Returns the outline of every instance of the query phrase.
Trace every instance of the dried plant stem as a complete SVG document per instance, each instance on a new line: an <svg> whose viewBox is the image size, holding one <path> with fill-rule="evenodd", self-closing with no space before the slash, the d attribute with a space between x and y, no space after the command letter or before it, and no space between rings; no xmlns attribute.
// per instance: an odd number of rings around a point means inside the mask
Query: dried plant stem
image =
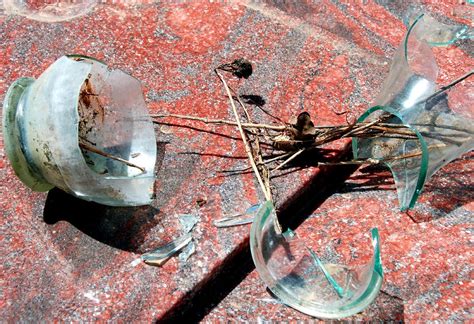
<svg viewBox="0 0 474 324"><path fill-rule="evenodd" d="M301 149L292 154L291 156L279 165L273 169L272 168L272 172L274 172L280 169L288 163L294 159L304 151L306 149L302 148L304 149Z"/></svg>
<svg viewBox="0 0 474 324"><path fill-rule="evenodd" d="M398 160L405 159L422 155L422 152L415 152L413 153L407 154L393 157L381 160L383 161L381 162L388 162ZM435 145L427 146L428 150L436 148L439 148L446 147L446 144L439 144Z"/></svg>
<svg viewBox="0 0 474 324"><path fill-rule="evenodd" d="M317 145L323 144L335 137L335 138L348 137L351 135L365 135L364 131L368 129L378 130L394 134L412 136L413 133L409 132L397 131L396 128L406 128L406 125L383 123L376 123L379 121L375 121L368 123L358 123L354 125L348 125L330 126L326 125L320 126L314 126L315 129L327 129L329 134L336 131L340 132L338 136L332 136L327 139L317 143ZM208 124L218 124L223 125L238 126L237 122L228 120L207 118L187 115L173 114L151 114L151 118L174 118L199 121ZM289 128L285 125L274 125L255 123L241 123L242 128L268 129L266 130L283 131ZM243 107L243 103L239 100L240 103ZM343 133L347 131L350 132Z"/></svg>
<svg viewBox="0 0 474 324"><path fill-rule="evenodd" d="M353 134L369 128L378 122L378 120L375 120L371 122L361 126L354 128L348 132L343 135L343 137L348 137L352 135L350 134ZM352 127L358 125L356 124L352 125L349 125Z"/></svg>
<svg viewBox="0 0 474 324"><path fill-rule="evenodd" d="M238 126L237 122L233 121L218 119L212 119L200 117L184 115L174 114L152 114L151 117L154 118L164 118L171 117L181 119L200 121L209 124L222 124L227 125ZM281 125L271 125L263 124L245 123L241 123L241 126L245 128L256 128L273 130L277 131L281 131L286 129L288 127Z"/></svg>
<svg viewBox="0 0 474 324"><path fill-rule="evenodd" d="M293 152L287 152L272 158L265 160L258 164L266 165L278 160L280 160L292 155L295 152L291 151ZM242 169L237 170L240 172L245 172L252 169L252 167L250 166ZM225 173L231 172L235 172L233 171L229 171L225 170L223 171L219 171Z"/></svg>
<svg viewBox="0 0 474 324"><path fill-rule="evenodd" d="M264 164L267 164L275 161L278 160L285 158L295 153L293 152L288 152L277 156L263 161Z"/></svg>
<svg viewBox="0 0 474 324"><path fill-rule="evenodd" d="M320 165L357 165L370 164L374 165L382 163L390 162L398 160L406 159L419 156L423 154L422 151L419 151L415 152L403 155L392 157L381 159L377 159L371 158L364 160L353 160L349 161L331 162L322 162L318 164ZM436 144L438 145L434 145L428 146L428 150L430 149L446 147L446 145L444 144Z"/></svg>
<svg viewBox="0 0 474 324"><path fill-rule="evenodd" d="M79 146L80 148L91 152L117 161L125 164L131 167L132 167L136 168L140 170L144 173L146 172L145 168L139 166L130 162L127 160L115 156L105 152L95 147L85 143L81 142L79 142Z"/></svg>
<svg viewBox="0 0 474 324"><path fill-rule="evenodd" d="M261 173L262 178L266 189L269 196L272 197L271 187L270 182L270 174L268 168L266 167L262 157L260 146L260 142L258 134L254 134L255 146L254 156L256 157L256 161L257 167ZM239 95L231 88L228 88L233 92L235 97L236 97L239 104L243 110L247 118L248 122L252 123L251 117L246 108ZM277 220L278 229L281 233L281 227Z"/></svg>
<svg viewBox="0 0 474 324"><path fill-rule="evenodd" d="M265 186L259 171L256 164L250 147L248 143L246 135L242 127L238 113L231 93L229 88L223 76L219 72L218 70L214 70L223 84L230 101L233 112L236 119L237 126L243 141L245 150L249 158L249 161L256 176L258 182L264 194L266 200L271 201L272 199L271 194L267 190Z"/></svg>
<svg viewBox="0 0 474 324"><path fill-rule="evenodd" d="M363 122L350 125L328 126L315 126L314 128L324 130L320 133L312 140L306 140L307 144L315 147L326 144L339 139L349 137L356 137L367 138L383 136L388 138L409 139L416 139L416 135L409 130L403 130L407 126L398 124L383 123L381 119L370 122ZM262 159L259 153L260 147L259 135L251 130L254 129L263 129L282 132L291 128L291 125L273 125L250 123L242 123L241 121L240 126L248 133L252 133L255 137L256 148L255 157L257 166L262 165ZM205 123L238 126L238 122L234 121L219 119L212 119L187 115L171 114L155 114L151 117L158 118L164 118L169 117L181 119L194 120ZM250 117L243 103L238 96L234 94L233 98L238 101L248 118ZM284 141L289 144L304 143L301 141L291 140ZM267 188L270 188L269 181L264 181ZM236 93L230 87L228 91Z"/></svg>
<svg viewBox="0 0 474 324"><path fill-rule="evenodd" d="M417 139L417 136L415 135L412 136L406 135L389 134L385 133L377 134L367 134L361 133L363 134L356 134L358 135L353 137L364 138L375 138L379 137L388 138L403 139L412 140Z"/></svg>
<svg viewBox="0 0 474 324"><path fill-rule="evenodd" d="M415 103L417 104L428 101L442 93L447 91L453 87L457 84L474 75L474 70L471 70L471 71L456 79L447 85L442 87L434 93L425 99L421 100L422 101Z"/></svg>
<svg viewBox="0 0 474 324"><path fill-rule="evenodd" d="M360 165L369 164L373 165L375 164L379 164L383 161L375 159L374 159L368 158L370 159L362 160L352 160L348 161L330 162L320 162L319 161L318 166L327 166L346 165Z"/></svg>

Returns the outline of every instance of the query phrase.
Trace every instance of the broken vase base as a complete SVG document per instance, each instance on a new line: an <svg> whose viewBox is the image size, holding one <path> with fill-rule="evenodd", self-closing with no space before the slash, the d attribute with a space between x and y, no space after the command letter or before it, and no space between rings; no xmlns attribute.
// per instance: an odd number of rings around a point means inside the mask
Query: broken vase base
<svg viewBox="0 0 474 324"><path fill-rule="evenodd" d="M17 175L24 184L36 191L47 191L53 187L57 187L82 199L113 206L133 206L150 204L153 196L155 175L156 143L153 125L149 117L139 81L119 70L111 70L105 65L91 58L79 56L63 56L46 69L38 79L22 78L13 83L6 94L3 109L3 130L6 153Z"/></svg>
<svg viewBox="0 0 474 324"><path fill-rule="evenodd" d="M382 284L383 274L380 256L379 238L377 229L372 229L372 244L373 252L371 260L365 265L353 267L347 267L342 265L322 262L313 250L309 249L303 240L299 239L293 231L289 230L279 235L275 229L275 212L272 202L266 202L260 209L252 226L250 237L252 257L259 275L273 293L284 303L306 314L321 318L340 318L356 314L370 305L377 295Z"/></svg>

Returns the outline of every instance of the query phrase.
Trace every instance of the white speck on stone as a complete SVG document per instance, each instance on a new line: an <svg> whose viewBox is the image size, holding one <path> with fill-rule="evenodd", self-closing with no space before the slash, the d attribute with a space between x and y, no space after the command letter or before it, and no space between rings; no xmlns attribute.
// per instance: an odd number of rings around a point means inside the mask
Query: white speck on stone
<svg viewBox="0 0 474 324"><path fill-rule="evenodd" d="M85 297L97 303L101 302L100 301L95 295L97 294L93 291L87 291L89 292L84 293L84 297Z"/></svg>

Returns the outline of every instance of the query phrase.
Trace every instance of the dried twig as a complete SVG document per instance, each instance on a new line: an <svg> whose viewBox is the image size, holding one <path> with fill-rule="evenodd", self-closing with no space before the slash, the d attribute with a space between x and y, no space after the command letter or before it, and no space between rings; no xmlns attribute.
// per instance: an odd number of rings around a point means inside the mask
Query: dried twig
<svg viewBox="0 0 474 324"><path fill-rule="evenodd" d="M146 172L145 168L139 166L126 160L116 156L110 154L101 150L96 147L90 145L83 142L79 142L79 146L80 148L91 152L117 161L125 164L131 167L133 167L139 169L142 173Z"/></svg>
<svg viewBox="0 0 474 324"><path fill-rule="evenodd" d="M282 159L287 157L295 153L293 152L288 152L277 156L263 161L264 164L266 164Z"/></svg>
<svg viewBox="0 0 474 324"><path fill-rule="evenodd" d="M255 154L257 167L261 173L262 178L268 194L271 198L272 197L270 181L270 173L265 164L261 152L260 146L260 142L258 134L254 134L255 144ZM240 97L232 88L228 88L231 89L244 112L246 116L248 121L251 122L251 117ZM278 223L279 230L281 230L281 225L280 227Z"/></svg>
<svg viewBox="0 0 474 324"><path fill-rule="evenodd" d="M399 128L406 128L405 125L385 123L377 123L377 120L369 123L364 122L353 125L325 126L314 126L315 129L326 129L326 132L316 139L312 146L319 146L338 139L352 136L363 137L377 137L381 135L392 138L409 139L416 138L416 135L410 131L406 132L396 130ZM154 114L150 117L157 118L165 118L169 117L174 118L199 121L208 124L215 124L237 126L238 122L220 119L211 119L202 117L174 114ZM251 128L260 129L265 129L275 131L283 131L288 130L290 126L284 125L274 125L255 123L241 123L241 125L248 133ZM304 143L301 141L290 141L293 143ZM370 132L374 130L380 131L377 133ZM160 122L154 121L156 123Z"/></svg>
<svg viewBox="0 0 474 324"><path fill-rule="evenodd" d="M299 150L293 154L287 159L275 168L271 171L274 172L280 169L288 163L294 159L304 151L305 150L304 148Z"/></svg>
<svg viewBox="0 0 474 324"><path fill-rule="evenodd" d="M369 164L373 165L400 160L416 157L422 155L423 153L422 151L418 151L412 153L381 159L370 158L363 160L339 161L341 162L323 162L317 163L320 165L360 165ZM436 145L427 146L428 150L438 148L442 148L447 146L444 144L438 144Z"/></svg>
<svg viewBox="0 0 474 324"><path fill-rule="evenodd" d="M215 71L219 78L223 84L229 98L237 124L237 126L241 135L244 146L246 152L249 157L249 161L256 176L260 186L264 194L266 200L272 201L271 194L267 190L264 184L261 176L256 164L250 147L248 143L246 135L242 127L240 120L232 95L228 86L222 74L221 75L217 69Z"/></svg>
<svg viewBox="0 0 474 324"><path fill-rule="evenodd" d="M212 119L200 117L186 115L172 114L152 114L151 117L154 118L165 118L170 117L182 119L193 120L203 122L207 124L222 124L227 125L238 126L238 122L220 119ZM251 123L241 123L242 127L247 128L259 128L273 130L277 131L281 131L285 130L288 126L278 125L257 124Z"/></svg>
<svg viewBox="0 0 474 324"><path fill-rule="evenodd" d="M433 98L434 98L440 94L447 91L453 87L457 84L474 75L474 70L471 70L471 71L456 79L447 85L442 87L434 93L425 99L421 100L422 101L415 103L418 104L423 102L427 102Z"/></svg>

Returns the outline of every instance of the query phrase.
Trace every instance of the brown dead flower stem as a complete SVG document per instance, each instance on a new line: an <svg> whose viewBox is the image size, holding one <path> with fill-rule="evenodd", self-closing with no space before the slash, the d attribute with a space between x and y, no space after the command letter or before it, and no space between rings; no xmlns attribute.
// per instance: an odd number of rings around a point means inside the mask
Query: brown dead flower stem
<svg viewBox="0 0 474 324"><path fill-rule="evenodd" d="M255 161L253 154L247 139L247 136L243 130L241 121L236 108L232 94L224 78L220 72L216 69L215 71L219 78L223 84L230 101L231 105L242 140L243 141L245 150L249 158L249 161L256 176L258 182L264 194L266 200L272 201L271 193L267 189L264 183Z"/></svg>
<svg viewBox="0 0 474 324"><path fill-rule="evenodd" d="M212 119L201 117L185 115L175 114L151 114L150 117L155 118L165 118L169 117L181 119L192 120L199 121L208 124L220 124L227 125L238 126L238 123L233 121L220 119ZM286 126L280 125L254 124L256 123L241 123L242 128L257 128L273 130L278 131L286 130Z"/></svg>
<svg viewBox="0 0 474 324"><path fill-rule="evenodd" d="M252 169L266 200L272 201L269 164L280 160L284 160L270 171L274 172L279 170L308 149L318 147L345 138L353 137L364 138L376 138L381 137L403 139L417 139L417 135L405 125L387 122L392 115L383 115L371 122L355 122L350 124L330 126L314 125L308 113L304 112L299 115L296 123L283 123L279 125L271 125L252 122L251 117L240 97L233 89L229 87L221 71L229 72L239 78L248 78L252 73L251 63L243 59L239 59L230 64L223 64L214 70L223 85L231 105L235 120L216 119L178 114L153 114L154 123L160 123L155 119L162 118L175 118L202 122L208 124L237 126L240 134ZM403 159L407 159L422 155L422 151L416 151L408 154L390 157L383 159L372 159L330 162L319 162L320 165L370 164L385 163ZM261 144L265 144L284 153L264 161L261 150ZM456 84L473 75L474 71L472 71L444 87L423 101L425 102L450 89ZM246 117L247 122L241 122L235 101L238 102ZM281 226L275 216L275 230L281 234ZM445 146L444 144L428 146L428 150ZM432 135L423 133L423 137ZM259 142L262 137L266 142ZM449 137L443 139L449 142Z"/></svg>
<svg viewBox="0 0 474 324"><path fill-rule="evenodd" d="M101 150L94 146L87 144L83 142L79 142L79 146L80 148L91 152L105 157L125 164L131 167L139 169L142 173L146 172L145 168L139 166L129 161L116 156L110 154Z"/></svg>

